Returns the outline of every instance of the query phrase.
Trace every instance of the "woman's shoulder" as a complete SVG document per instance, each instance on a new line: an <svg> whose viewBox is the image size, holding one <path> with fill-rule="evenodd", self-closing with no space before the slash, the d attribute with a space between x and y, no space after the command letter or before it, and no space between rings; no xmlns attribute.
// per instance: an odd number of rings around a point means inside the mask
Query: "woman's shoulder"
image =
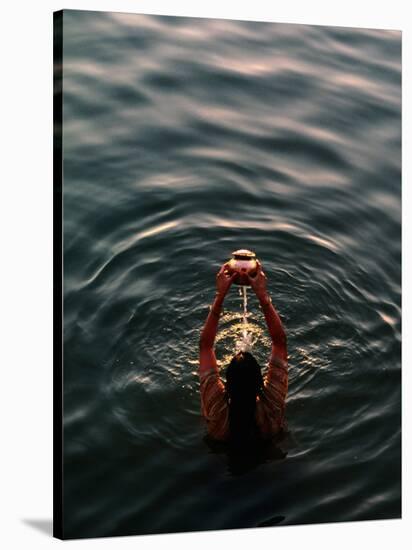
<svg viewBox="0 0 412 550"><path fill-rule="evenodd" d="M211 368L211 369L199 375L200 381L200 392L212 392L217 394L224 395L225 393L225 386L216 369Z"/></svg>
<svg viewBox="0 0 412 550"><path fill-rule="evenodd" d="M285 397L287 389L287 380L283 381L283 376L274 377L269 374L264 377L264 384L261 393L258 398L257 403L257 421L262 432L267 435L274 435L279 433L285 426Z"/></svg>
<svg viewBox="0 0 412 550"><path fill-rule="evenodd" d="M264 377L263 393L267 400L282 405L286 397L288 386L288 362L279 357L272 357L270 363L269 363L267 372Z"/></svg>
<svg viewBox="0 0 412 550"><path fill-rule="evenodd" d="M212 437L218 440L222 440L226 439L228 432L228 406L226 396L225 386L218 373L214 368L201 376L200 382L201 404L201 412L206 421L208 434Z"/></svg>

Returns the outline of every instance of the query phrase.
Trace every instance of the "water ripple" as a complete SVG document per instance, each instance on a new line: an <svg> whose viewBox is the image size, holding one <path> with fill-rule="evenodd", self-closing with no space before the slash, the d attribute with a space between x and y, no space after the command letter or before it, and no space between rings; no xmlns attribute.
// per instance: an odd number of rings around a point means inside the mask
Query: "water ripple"
<svg viewBox="0 0 412 550"><path fill-rule="evenodd" d="M388 31L69 11L65 15L64 181L65 507L67 534L75 536L97 536L398 517L400 513L400 352L401 333L400 152L400 33ZM198 338L213 296L215 272L231 251L241 247L254 249L265 266L269 290L287 329L290 372L287 411L290 436L273 455L250 465L241 464L205 445L199 399ZM224 371L241 330L241 302L233 290L226 301L216 345L219 367ZM265 369L271 345L256 297L249 296L249 328L256 339L254 354ZM176 507L163 506L172 499Z"/></svg>

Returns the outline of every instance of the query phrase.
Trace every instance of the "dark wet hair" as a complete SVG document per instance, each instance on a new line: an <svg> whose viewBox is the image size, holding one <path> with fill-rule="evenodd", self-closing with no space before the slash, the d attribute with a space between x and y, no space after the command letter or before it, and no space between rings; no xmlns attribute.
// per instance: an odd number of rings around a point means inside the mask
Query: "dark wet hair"
<svg viewBox="0 0 412 550"><path fill-rule="evenodd" d="M251 353L247 352L239 352L232 359L226 370L226 394L229 406L229 430L230 432L229 441L236 445L243 445L259 439L259 430L255 420L256 406L256 397L262 392L263 386L263 379L260 365Z"/></svg>

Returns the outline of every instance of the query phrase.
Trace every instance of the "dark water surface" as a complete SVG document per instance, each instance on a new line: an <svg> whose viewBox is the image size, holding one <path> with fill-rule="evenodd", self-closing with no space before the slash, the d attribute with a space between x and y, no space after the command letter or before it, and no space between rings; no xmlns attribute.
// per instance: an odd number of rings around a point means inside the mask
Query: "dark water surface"
<svg viewBox="0 0 412 550"><path fill-rule="evenodd" d="M64 454L65 536L74 537L152 533L400 517L400 465L401 219L400 32L373 30L84 12L64 12ZM250 467L239 468L223 453L214 452L203 440L204 425L200 416L197 358L199 333L214 294L214 274L234 249L246 247L255 250L269 277L269 290L287 329L290 361L290 385L287 406L290 435L280 446L282 451ZM223 366L233 350L242 310L239 295L231 289L216 350ZM253 351L264 365L269 353L269 342L255 296L250 298L251 323L260 340Z"/></svg>

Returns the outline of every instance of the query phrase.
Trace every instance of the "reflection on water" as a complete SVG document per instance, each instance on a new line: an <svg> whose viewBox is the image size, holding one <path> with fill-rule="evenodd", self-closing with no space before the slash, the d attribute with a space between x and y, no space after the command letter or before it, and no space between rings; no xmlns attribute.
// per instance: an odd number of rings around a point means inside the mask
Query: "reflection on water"
<svg viewBox="0 0 412 550"><path fill-rule="evenodd" d="M69 11L64 14L64 443L65 535L73 537L150 533L400 517L400 349L401 332L400 151L400 32L375 30ZM239 456L210 449L204 440L205 428L199 413L198 338L214 294L215 275L220 265L238 248L253 249L264 265L270 293L284 321L288 338L290 380L287 407L289 437L266 453ZM242 302L235 287L225 301L216 347L219 365L224 371L244 330ZM255 295L248 293L247 333L254 339L253 353L264 369L270 353L270 339Z"/></svg>
<svg viewBox="0 0 412 550"><path fill-rule="evenodd" d="M242 310L237 313L232 311L224 311L219 321L219 328L216 339L216 347L219 357L217 361L219 366L223 366L228 364L240 345L244 344L244 333L245 327L243 317L243 312ZM249 311L247 319L247 344L251 341L255 342L259 341L260 349L254 353L263 359L262 364L266 363L268 358L267 355L258 352L264 350L268 353L270 350L271 342L267 332L263 324L258 322L257 315ZM198 352L197 346L193 351L197 358Z"/></svg>

